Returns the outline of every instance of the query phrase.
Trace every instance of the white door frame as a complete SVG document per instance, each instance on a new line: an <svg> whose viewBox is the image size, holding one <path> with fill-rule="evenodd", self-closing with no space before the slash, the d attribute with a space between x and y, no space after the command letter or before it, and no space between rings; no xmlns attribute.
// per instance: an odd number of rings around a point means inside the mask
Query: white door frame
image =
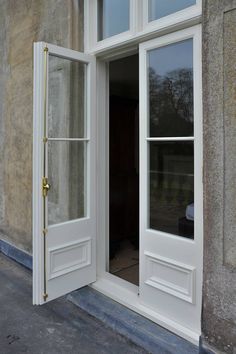
<svg viewBox="0 0 236 354"><path fill-rule="evenodd" d="M201 77L201 26L195 26L140 44L140 172L140 232L141 236L140 243L140 263L142 267L140 271L140 300L147 302L147 297L150 301L150 306L157 308L173 318L177 317L177 321L200 335L201 331L202 280L203 246L203 196L202 173L202 130ZM148 91L147 68L148 52L154 49L184 41L193 38L193 63L194 131L194 137L180 137L150 138L147 131L148 125ZM151 229L149 225L149 206L148 151L148 145L153 141L192 142L194 147L194 240ZM158 278L160 269L166 271L166 282ZM180 285L177 280L178 276L183 277L186 281ZM156 271L152 268L156 266Z"/></svg>
<svg viewBox="0 0 236 354"><path fill-rule="evenodd" d="M98 87L97 94L98 139L97 152L98 171L97 178L98 201L97 208L97 233L98 237L97 248L97 281L91 285L95 289L164 327L186 339L198 345L199 341L200 331L195 332L162 315L157 313L140 302L138 291L138 287L119 278L107 272L108 237L109 227L107 218L109 201L108 196L108 148L109 144L108 139L108 134L109 130L108 123L109 122L108 115L109 110L108 95L108 68L105 60L97 60L97 83ZM195 161L195 168L196 178L199 182L196 189L200 195L198 208L201 215L200 223L197 228L200 234L199 243L200 270L201 276L198 283L197 296L199 300L199 318L201 314L202 278L203 242L203 225L202 216L203 214L202 201L203 190L202 185L202 101L201 62L201 25L197 25L189 28L160 37L159 41L164 43L173 42L180 36L188 38L194 36L194 63L195 71L194 78L195 84L194 89L195 103L194 101L195 113L199 119L197 123L198 135L195 141L198 151ZM114 56L119 56L117 49L113 51L109 50L109 55L104 59L108 60ZM120 56L124 55L124 51L121 49ZM129 54L129 47L125 50ZM133 52L133 45L130 51ZM140 221L143 217L144 216L140 216Z"/></svg>
<svg viewBox="0 0 236 354"><path fill-rule="evenodd" d="M96 280L96 247L95 243L96 231L96 168L95 154L96 136L96 62L94 56L89 55L65 48L56 46L45 42L40 42L34 44L34 94L33 147L33 252L33 304L42 304L50 300L84 285ZM61 58L78 61L87 65L87 74L86 99L87 131L88 135L84 138L67 139L53 139L56 140L81 140L89 142L88 151L88 178L87 182L89 186L87 193L87 215L83 218L70 221L59 224L68 228L67 231L74 235L69 244L63 243L64 249L72 247L73 243L77 242L78 225L82 222L86 229L85 233L89 233L89 238L85 235L88 241L93 246L88 246L88 252L87 259L92 261L88 264L83 264L89 268L89 273L83 274L83 279L80 278L77 285L74 277L75 267L71 266L70 270L67 274L68 278L64 289L61 285L57 284L57 287L52 295L47 294L47 282L49 278L49 249L46 254L47 214L47 203L42 196L42 178L47 172L47 149L46 144L48 140L47 133L47 123L48 110L47 103L48 81L48 53ZM53 225L49 227L54 235L59 236L56 228L58 225ZM58 279L66 273L62 271L58 276ZM79 265L76 270L79 272ZM82 246L83 238L80 242ZM90 124L92 119L93 124Z"/></svg>
<svg viewBox="0 0 236 354"><path fill-rule="evenodd" d="M92 286L96 289L133 310L192 342L198 344L200 332L195 332L156 312L144 305L139 300L138 291L137 287L107 272L107 260L108 248L106 243L108 232L107 216L108 204L107 181L107 164L108 142L106 137L108 136L108 98L107 64L102 61L98 61L97 66L97 138L97 190L98 194L96 207L97 211L97 273L98 279ZM39 294L43 294L44 288L44 283L43 264L41 255L43 251L43 238L41 232L43 228L42 219L41 177L42 165L41 165L43 149L43 127L41 119L43 115L44 107L44 73L39 71L40 61L39 66L35 67L35 73L38 84L34 91L34 133L34 144L33 157L34 161L33 174L33 205L37 205L33 214L33 243L34 255L33 259L35 271L33 275L34 299L34 303L39 303L43 300L39 298ZM196 100L195 105L199 111L199 131L202 131L201 113L202 109L201 88L201 25L197 25L182 31L194 31L198 34L196 37L196 47L197 49L194 61L195 68L197 66L195 81ZM202 182L202 134L198 134L198 143L199 152L196 162L198 166L196 170L198 180ZM86 54L83 54L80 59L77 52L67 49L70 58L76 53L76 59L82 60L91 60L91 54L86 59ZM109 50L109 56L122 56L124 53L123 48L120 54L117 50ZM199 248L201 260L203 256L202 241L200 239ZM175 36L178 32L160 37L160 40L167 40L167 36ZM67 55L59 50L58 55L63 57ZM199 192L202 196L202 185L199 184ZM41 65L44 59L43 54L40 57ZM199 288L199 296L200 298L202 289ZM44 45L42 42L41 46L42 54ZM36 95L36 90L40 96L40 100ZM202 233L202 222L199 226ZM92 106L94 115L94 110L96 103ZM199 209L202 210L202 202ZM132 45L131 52L134 48ZM92 89L96 90L96 86Z"/></svg>

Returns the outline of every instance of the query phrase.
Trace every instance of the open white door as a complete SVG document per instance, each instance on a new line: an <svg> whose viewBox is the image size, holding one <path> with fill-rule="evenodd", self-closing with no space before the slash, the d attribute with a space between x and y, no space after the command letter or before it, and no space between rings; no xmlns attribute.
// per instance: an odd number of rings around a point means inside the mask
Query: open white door
<svg viewBox="0 0 236 354"><path fill-rule="evenodd" d="M33 155L33 304L42 304L95 281L96 277L96 222L95 209L96 205L95 174L95 133L96 111L95 88L95 57L46 43L34 43L34 132Z"/></svg>
<svg viewBox="0 0 236 354"><path fill-rule="evenodd" d="M201 331L202 262L203 256L202 159L202 116L201 93L201 29L199 25L191 28L158 38L147 42L140 45L140 200L140 301L149 308L164 326L174 330L186 338L197 342Z"/></svg>

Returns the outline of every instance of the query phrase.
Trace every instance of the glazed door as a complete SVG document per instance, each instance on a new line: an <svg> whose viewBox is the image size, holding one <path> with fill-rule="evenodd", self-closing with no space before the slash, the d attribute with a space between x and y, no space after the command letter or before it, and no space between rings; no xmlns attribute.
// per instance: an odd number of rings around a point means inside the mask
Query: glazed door
<svg viewBox="0 0 236 354"><path fill-rule="evenodd" d="M34 167L33 186L33 304L42 304L83 286L96 281L96 226L95 213L96 201L95 178L95 111L96 107L95 92L95 61L93 57L71 50L42 42L34 44L34 144L33 161Z"/></svg>
<svg viewBox="0 0 236 354"><path fill-rule="evenodd" d="M177 333L186 333L186 338L197 338L201 332L200 320L201 316L202 267L202 160L201 67L201 49L200 28L197 26L192 28L178 32L144 43L140 45L140 160L140 245L140 301L147 306L159 316L160 322L175 328Z"/></svg>

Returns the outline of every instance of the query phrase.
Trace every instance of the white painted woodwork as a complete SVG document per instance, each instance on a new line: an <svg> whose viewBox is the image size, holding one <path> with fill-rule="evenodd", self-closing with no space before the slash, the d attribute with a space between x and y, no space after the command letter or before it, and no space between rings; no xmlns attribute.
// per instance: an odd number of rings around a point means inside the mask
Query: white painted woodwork
<svg viewBox="0 0 236 354"><path fill-rule="evenodd" d="M202 212L203 208L202 175L202 115L201 92L201 26L196 26L140 44L140 170L140 286L139 290L141 303L154 312L167 318L196 333L196 338L201 332L201 306L202 284L203 238L203 229ZM170 138L148 138L148 85L148 78L147 59L148 51L163 46L185 40L193 37L194 105L194 137L182 139L185 141L194 140L194 193L195 205L194 240L188 239L148 228L149 215L148 190L148 145L149 141L165 141ZM171 138L171 141L178 141L183 138Z"/></svg>
<svg viewBox="0 0 236 354"><path fill-rule="evenodd" d="M166 258L150 252L146 251L145 250L144 254L146 258L146 278L145 283L153 287L180 298L191 303L195 303L195 268L191 266L177 262L172 259Z"/></svg>
<svg viewBox="0 0 236 354"><path fill-rule="evenodd" d="M146 69L146 50L151 46L155 47L193 37L194 47L194 112L195 120L194 124L195 136L189 137L177 137L157 138L161 141L193 141L195 145L195 205L197 209L195 217L195 237L194 241L168 234L168 245L164 242L159 248L159 242L166 234L159 233L160 240L153 238L146 250L144 246L141 251L143 255L140 270L143 274L143 286L138 287L124 280L113 275L108 272L109 228L109 147L109 72L108 67L110 58L133 54L133 45L128 46L125 53L121 44L118 51L116 47L104 49L104 56L97 60L97 94L98 136L97 155L98 167L97 182L98 198L97 219L98 227L97 264L98 280L91 286L97 290L182 337L198 345L200 332L202 284L203 236L202 179L202 98L201 75L201 24L156 39L140 45L140 129L143 141L140 147L142 163L141 171L146 174L146 162L145 145L149 141L156 140L156 138L150 138L146 136L146 122L147 122L145 77ZM141 194L140 205L140 236L145 243L145 236L150 237L150 230L144 229L147 218L145 208L146 188L147 184L141 176L140 183ZM155 302L155 297L158 292L162 294L162 307ZM166 309L170 303L176 312L173 317ZM169 279L163 279L167 271L170 275ZM185 308L193 309L186 314ZM147 288L147 293L143 292L143 287ZM151 261L154 270L149 267ZM180 246L182 238L183 250ZM180 302L181 310L177 309ZM157 268L160 272L157 276ZM151 285L144 282L151 282Z"/></svg>
<svg viewBox="0 0 236 354"><path fill-rule="evenodd" d="M46 291L48 295L47 302L71 291L96 281L96 155L96 101L95 88L96 84L95 57L46 43L41 42L34 44L34 105L33 170L33 304L41 304L45 303L43 298L44 288L44 258L43 235L43 205L42 188L43 166L43 134L44 112L44 72L45 68L44 53L45 46L47 46L49 54L67 59L85 63L87 67L86 103L87 127L87 135L84 139L78 138L53 138L48 140L61 141L84 141L87 145L86 165L87 165L86 183L87 187L87 205L86 217L49 226L47 224L46 247ZM48 90L46 90L46 98L48 95Z"/></svg>
<svg viewBox="0 0 236 354"><path fill-rule="evenodd" d="M198 345L201 319L202 269L203 248L202 167L202 109L201 68L201 25L188 27L200 22L201 10L201 1L197 0L196 7L182 11L177 15L167 16L162 22L154 20L152 24L145 24L145 11L139 11L146 1L132 1L133 11L131 16L136 16L131 32L112 37L98 43L94 42L96 27L96 17L95 0L85 2L85 46L87 52L96 54L101 59L97 61L97 78L95 74L95 57L51 45L48 45L49 50L57 55L87 63L90 68L88 78L88 112L90 119L90 133L85 140L90 144L89 178L87 182L90 190L88 207L89 211L88 217L49 227L47 247L47 290L49 294L48 301L59 296L96 280L96 253L98 278L93 287L133 310ZM172 138L159 138L159 140L193 141L195 146L194 166L195 174L195 241L147 229L147 142L157 139L147 137L147 109L146 60L147 50L184 40L193 37L194 47L194 137ZM108 210L109 200L108 185L109 181L108 150L109 115L108 90L108 77L107 62L102 59L109 59L134 53L140 43L140 50L140 216L140 288L114 276L107 272L109 219ZM44 87L43 80L43 49L46 43L36 43L34 49L34 110L33 195L33 303L43 304L43 248L42 225L42 195L41 186L42 168L43 104ZM97 127L98 141L95 149L95 129L96 113L98 121ZM71 141L76 140L62 137L51 139L61 141ZM97 251L95 250L96 232L96 215L97 217ZM97 104L94 96L97 89ZM95 167L95 158L97 162L97 171ZM98 201L96 197L96 189L98 194Z"/></svg>
<svg viewBox="0 0 236 354"><path fill-rule="evenodd" d="M84 14L85 19L84 32L85 52L98 55L100 56L109 54L108 52L112 53L114 50L123 46L130 46L138 44L149 39L161 36L168 33L192 26L201 22L202 0L196 0L196 4L192 6L154 21L148 22L148 0L130 0L130 29L127 31L113 36L100 41L97 40L98 19L97 0L88 0L90 1L85 1Z"/></svg>

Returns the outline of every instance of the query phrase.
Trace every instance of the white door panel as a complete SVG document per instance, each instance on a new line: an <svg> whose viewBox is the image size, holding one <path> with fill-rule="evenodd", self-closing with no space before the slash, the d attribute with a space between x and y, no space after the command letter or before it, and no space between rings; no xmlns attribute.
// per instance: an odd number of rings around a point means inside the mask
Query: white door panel
<svg viewBox="0 0 236 354"><path fill-rule="evenodd" d="M155 39L140 45L140 302L158 314L168 319L185 328L199 335L201 330L202 260L203 256L202 243L203 232L202 219L202 128L201 83L201 29L199 25L191 28ZM186 207L194 202L194 222L186 218Z"/></svg>
<svg viewBox="0 0 236 354"><path fill-rule="evenodd" d="M34 138L33 215L33 303L42 304L83 286L90 284L96 280L96 224L95 209L96 205L95 172L95 111L96 107L95 92L95 58L82 53L41 42L34 45ZM45 188L41 188L44 182Z"/></svg>

